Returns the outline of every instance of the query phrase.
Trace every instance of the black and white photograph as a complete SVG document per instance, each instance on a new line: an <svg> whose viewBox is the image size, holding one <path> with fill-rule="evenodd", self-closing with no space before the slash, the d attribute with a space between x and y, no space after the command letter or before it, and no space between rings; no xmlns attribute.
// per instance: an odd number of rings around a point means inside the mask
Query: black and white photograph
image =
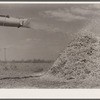
<svg viewBox="0 0 100 100"><path fill-rule="evenodd" d="M19 3L0 3L0 88L7 89L45 89L99 89L100 87L100 4L76 4L78 3L72 4L49 4Z"/></svg>

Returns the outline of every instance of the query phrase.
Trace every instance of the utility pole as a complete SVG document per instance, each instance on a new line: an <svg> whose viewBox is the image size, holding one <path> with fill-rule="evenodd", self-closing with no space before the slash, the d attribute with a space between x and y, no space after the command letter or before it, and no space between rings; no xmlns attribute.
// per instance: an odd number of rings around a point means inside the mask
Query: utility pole
<svg viewBox="0 0 100 100"><path fill-rule="evenodd" d="M4 57L5 63L7 61L6 56L6 48L4 48Z"/></svg>

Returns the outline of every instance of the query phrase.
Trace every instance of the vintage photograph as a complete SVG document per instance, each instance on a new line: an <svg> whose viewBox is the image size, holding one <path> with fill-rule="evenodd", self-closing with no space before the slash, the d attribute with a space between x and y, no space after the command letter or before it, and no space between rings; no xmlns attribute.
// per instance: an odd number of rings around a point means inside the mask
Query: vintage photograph
<svg viewBox="0 0 100 100"><path fill-rule="evenodd" d="M72 89L76 89L80 88L83 89L100 88L100 4L42 4L36 4L32 3L28 4L20 3L8 3L6 4L0 3L0 88L8 89L17 88L24 89L22 88L29 89L67 89L71 88Z"/></svg>

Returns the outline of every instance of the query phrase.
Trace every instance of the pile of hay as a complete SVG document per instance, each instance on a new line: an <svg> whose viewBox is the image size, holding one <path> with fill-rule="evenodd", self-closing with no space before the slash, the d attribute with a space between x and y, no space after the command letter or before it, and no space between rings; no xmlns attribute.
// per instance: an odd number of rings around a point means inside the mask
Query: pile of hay
<svg viewBox="0 0 100 100"><path fill-rule="evenodd" d="M50 70L49 69L49 74L50 74L60 79L60 78L66 80L87 80L87 79L95 77L96 79L98 78L99 80L100 76L100 37L96 36L92 34L90 35L83 35L77 38L68 45L66 49L62 52L54 63Z"/></svg>

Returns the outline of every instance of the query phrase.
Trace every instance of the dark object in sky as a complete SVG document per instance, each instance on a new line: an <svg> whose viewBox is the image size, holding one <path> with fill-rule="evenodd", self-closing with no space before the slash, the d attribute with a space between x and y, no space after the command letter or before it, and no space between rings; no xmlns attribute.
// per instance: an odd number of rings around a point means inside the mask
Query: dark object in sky
<svg viewBox="0 0 100 100"><path fill-rule="evenodd" d="M7 26L12 27L16 27L20 28L21 27L29 28L28 24L29 26L29 19L17 18L11 17L8 15L0 15L0 26Z"/></svg>

